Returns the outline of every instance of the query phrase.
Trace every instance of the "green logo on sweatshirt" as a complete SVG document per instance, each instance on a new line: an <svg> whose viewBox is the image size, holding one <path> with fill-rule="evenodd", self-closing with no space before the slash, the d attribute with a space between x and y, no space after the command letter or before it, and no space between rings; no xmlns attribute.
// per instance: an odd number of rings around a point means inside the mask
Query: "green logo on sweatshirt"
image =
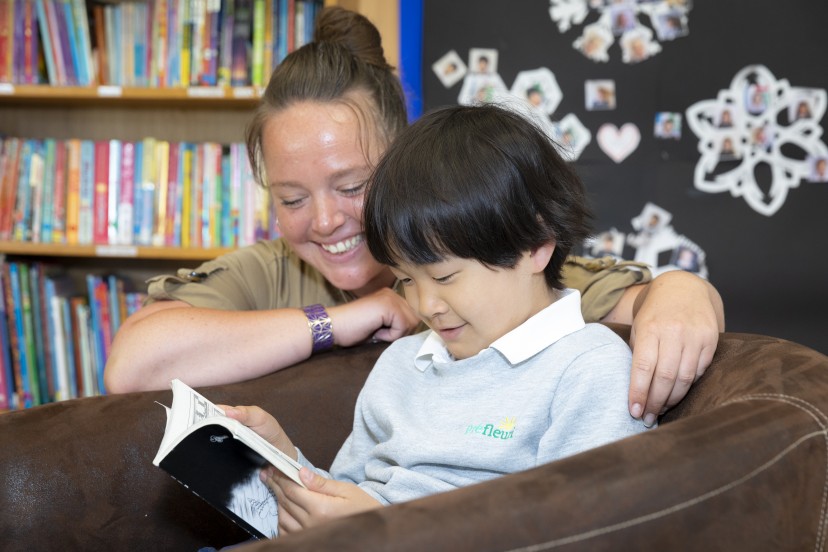
<svg viewBox="0 0 828 552"><path fill-rule="evenodd" d="M498 439L509 439L513 438L517 419L508 417L503 419L500 423L496 425L489 423L470 424L466 429L465 434L478 434L482 436Z"/></svg>

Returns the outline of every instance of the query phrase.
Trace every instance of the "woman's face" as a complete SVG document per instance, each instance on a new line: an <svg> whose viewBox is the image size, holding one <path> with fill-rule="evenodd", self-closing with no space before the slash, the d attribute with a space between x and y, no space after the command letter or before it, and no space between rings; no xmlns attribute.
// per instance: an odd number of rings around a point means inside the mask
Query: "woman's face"
<svg viewBox="0 0 828 552"><path fill-rule="evenodd" d="M270 191L275 204L279 228L283 236L302 259L318 269L332 285L360 296L392 284L394 278L388 269L373 259L363 238L362 215L363 197L367 179L381 151L375 134L371 132L364 149L360 140L361 125L353 108L346 104L311 102L296 103L272 116L262 130L262 152Z"/></svg>

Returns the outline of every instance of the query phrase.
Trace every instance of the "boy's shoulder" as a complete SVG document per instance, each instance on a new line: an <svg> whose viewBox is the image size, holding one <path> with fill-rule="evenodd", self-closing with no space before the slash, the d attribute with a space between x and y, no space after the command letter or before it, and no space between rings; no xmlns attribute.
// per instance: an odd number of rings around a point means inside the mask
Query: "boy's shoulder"
<svg viewBox="0 0 828 552"><path fill-rule="evenodd" d="M558 356L565 355L575 358L586 352L594 351L606 354L614 354L631 355L630 346L618 334L608 327L599 323L587 323L583 328L566 336L554 344L550 349L558 349L553 353Z"/></svg>

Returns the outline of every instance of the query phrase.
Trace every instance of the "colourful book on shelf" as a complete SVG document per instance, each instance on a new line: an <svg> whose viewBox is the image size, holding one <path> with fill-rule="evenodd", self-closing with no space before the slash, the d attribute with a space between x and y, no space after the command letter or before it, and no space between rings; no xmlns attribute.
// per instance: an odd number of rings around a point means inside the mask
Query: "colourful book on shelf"
<svg viewBox="0 0 828 552"><path fill-rule="evenodd" d="M217 84L220 86L231 86L231 80L233 35L235 11L234 0L223 0L221 7L221 16L219 46L217 69L216 73L217 77Z"/></svg>
<svg viewBox="0 0 828 552"><path fill-rule="evenodd" d="M73 327L77 332L75 340L77 375L79 397L88 397L97 395L96 360L91 339L90 318L91 320L90 309L86 298L75 297L70 300L73 316Z"/></svg>
<svg viewBox="0 0 828 552"><path fill-rule="evenodd" d="M181 144L178 142L169 142L168 167L168 172L166 198L166 220L164 226L164 239L163 244L167 246L176 246L175 237L176 231L175 224L176 220L177 198L180 191L180 158ZM178 219L180 223L180 213Z"/></svg>
<svg viewBox="0 0 828 552"><path fill-rule="evenodd" d="M102 282L101 277L93 274L86 275L89 312L89 333L88 337L92 356L92 371L94 384L97 389L103 389L102 380L102 373L106 358L106 336L110 333L104 322L103 308L108 310L106 298L102 304L100 286Z"/></svg>
<svg viewBox="0 0 828 552"><path fill-rule="evenodd" d="M108 244L109 193L109 142L105 140L95 141L94 164L93 222L93 244Z"/></svg>
<svg viewBox="0 0 828 552"><path fill-rule="evenodd" d="M180 18L180 34L179 53L180 59L179 70L179 78L182 87L187 87L190 85L191 65L191 48L193 37L193 26L192 1L186 1L181 3Z"/></svg>
<svg viewBox="0 0 828 552"><path fill-rule="evenodd" d="M235 0L234 5L235 12L234 19L232 45L231 80L231 86L246 86L250 84L250 58L253 16L253 9L252 0Z"/></svg>
<svg viewBox="0 0 828 552"><path fill-rule="evenodd" d="M65 243L66 205L67 183L67 142L63 140L56 140L55 151L55 164L53 193L51 207L51 227L52 235L50 241L53 243Z"/></svg>
<svg viewBox="0 0 828 552"><path fill-rule="evenodd" d="M181 154L181 195L182 199L181 212L180 239L181 247L187 248L191 246L191 230L190 232L191 220L193 161L195 146L193 143L182 143Z"/></svg>
<svg viewBox="0 0 828 552"><path fill-rule="evenodd" d="M66 73L75 78L70 83L80 86L86 86L87 84L82 74L80 55L79 48L79 43L74 15L74 11L70 0L57 0L57 11L63 19L66 31L71 69Z"/></svg>
<svg viewBox="0 0 828 552"><path fill-rule="evenodd" d="M19 178L18 173L22 147L22 140L16 137L8 137L3 140L3 168L0 183L0 239L7 240L12 238L14 215Z"/></svg>
<svg viewBox="0 0 828 552"><path fill-rule="evenodd" d="M105 50L107 54L107 69L108 73L107 80L107 84L119 86L123 85L120 76L120 60L121 52L117 49L116 38L118 32L118 28L115 19L116 11L120 10L119 5L112 5L106 4L103 10L103 17L104 23L102 27L104 32L104 36Z"/></svg>
<svg viewBox="0 0 828 552"><path fill-rule="evenodd" d="M264 17L264 41L262 49L263 83L263 87L267 84L270 75L276 64L275 62L276 58L274 51L276 40L276 35L278 31L277 4L277 0L265 0Z"/></svg>
<svg viewBox="0 0 828 552"><path fill-rule="evenodd" d="M121 185L117 215L118 226L117 227L117 241L114 243L123 244L133 244L133 230L134 226L133 217L134 213L135 165L135 143L128 141L124 141L121 150Z"/></svg>
<svg viewBox="0 0 828 552"><path fill-rule="evenodd" d="M47 72L48 83L52 85L56 85L60 84L58 77L54 48L52 44L52 36L49 28L49 24L45 7L46 0L35 0L35 5L39 32L42 44L42 52ZM4 2L4 5L13 5L13 2Z"/></svg>
<svg viewBox="0 0 828 552"><path fill-rule="evenodd" d="M25 263L18 263L22 321L23 329L21 346L26 352L26 374L27 382L23 384L28 386L31 397L32 405L41 405L41 398L39 378L39 370L36 356L31 293L29 274L29 265Z"/></svg>
<svg viewBox="0 0 828 552"><path fill-rule="evenodd" d="M167 60L166 86L171 87L180 87L181 61L180 55L181 47L181 4L191 0L167 0L167 31L166 42L167 46L166 50Z"/></svg>
<svg viewBox="0 0 828 552"><path fill-rule="evenodd" d="M133 37L134 33L133 24L136 3L132 2L124 2L119 4L117 23L118 27L117 40L117 44L120 54L122 86L135 86L134 77L134 58Z"/></svg>
<svg viewBox="0 0 828 552"><path fill-rule="evenodd" d="M89 245L94 243L94 236L95 214L94 210L96 191L96 143L92 140L80 140L80 173L78 229L78 244Z"/></svg>
<svg viewBox="0 0 828 552"><path fill-rule="evenodd" d="M18 263L14 262L7 262L2 265L7 286L5 290L10 340L10 348L12 363L13 378L16 395L14 401L18 407L26 408L32 405L32 393L28 382L27 357L27 350L25 346L23 323L22 302L20 290L20 279Z"/></svg>
<svg viewBox="0 0 828 552"><path fill-rule="evenodd" d="M218 61L220 45L221 13L221 6L222 2L219 0L207 0L207 18L205 32L205 51L202 61L203 66L202 71L202 84L209 86L215 86L218 81L217 73L218 71Z"/></svg>
<svg viewBox="0 0 828 552"><path fill-rule="evenodd" d="M20 84L38 84L38 66L39 44L39 35L37 31L37 21L36 10L34 4L31 0L26 0L23 4L23 60Z"/></svg>
<svg viewBox="0 0 828 552"><path fill-rule="evenodd" d="M65 12L65 0L52 0L57 32L51 39L60 44L60 49L62 56L62 64L65 75L65 84L71 86L77 86L78 82L72 50L73 42L71 39L69 25Z"/></svg>
<svg viewBox="0 0 828 552"><path fill-rule="evenodd" d="M109 139L108 160L107 205L107 229L106 234L107 238L105 243L114 244L118 243L118 212L120 201L121 183L122 141L117 139Z"/></svg>
<svg viewBox="0 0 828 552"><path fill-rule="evenodd" d="M134 141L133 169L132 216L131 243L139 243L141 211L143 188L144 140Z"/></svg>
<svg viewBox="0 0 828 552"><path fill-rule="evenodd" d="M199 84L201 79L201 72L203 65L204 46L207 23L207 11L206 6L207 0L192 0L191 5L191 24L192 30L191 34L190 55L190 59L189 63L190 67L190 85L194 86Z"/></svg>
<svg viewBox="0 0 828 552"><path fill-rule="evenodd" d="M126 311L123 307L125 294L124 289L124 283L122 279L112 273L107 276L107 289L109 305L111 326L111 335L114 336L118 331L126 316Z"/></svg>
<svg viewBox="0 0 828 552"><path fill-rule="evenodd" d="M0 271L0 411L12 409L16 407L11 345L11 339L9 332L8 315L6 305L6 293L8 286L6 269ZM5 264L4 260L0 260L0 264Z"/></svg>
<svg viewBox="0 0 828 552"><path fill-rule="evenodd" d="M153 78L152 82L154 86L165 87L168 81L167 70L168 28L167 13L167 0L154 0L153 9L153 39L152 74Z"/></svg>
<svg viewBox="0 0 828 552"><path fill-rule="evenodd" d="M79 63L83 79L80 83L85 86L90 86L96 84L97 80L94 71L94 64L92 51L88 9L86 4L86 0L70 0L77 33L76 33L78 45Z"/></svg>
<svg viewBox="0 0 828 552"><path fill-rule="evenodd" d="M44 149L44 171L42 191L40 202L40 216L39 225L35 227L35 234L34 241L38 241L44 243L51 243L53 236L53 203L55 195L57 164L57 146L58 140L48 138L43 141Z"/></svg>
<svg viewBox="0 0 828 552"><path fill-rule="evenodd" d="M233 243L233 221L231 212L232 192L231 180L232 176L230 149L230 145L223 145L221 157L220 186L221 191L220 198L220 208L217 223L219 230L217 243L223 247L232 247Z"/></svg>
<svg viewBox="0 0 828 552"><path fill-rule="evenodd" d="M253 14L252 45L250 65L251 73L251 84L254 86L263 86L264 78L264 61L263 52L265 43L266 13L266 0L253 0Z"/></svg>
<svg viewBox="0 0 828 552"><path fill-rule="evenodd" d="M160 246L164 245L166 233L167 213L167 197L169 173L170 149L170 142L163 140L157 140L155 151L156 155L155 160L156 165L155 206L154 212L155 216L155 227L152 234L152 245L156 246Z"/></svg>
<svg viewBox="0 0 828 552"><path fill-rule="evenodd" d="M202 160L202 185L200 209L201 219L201 247L209 248L213 246L212 239L211 216L215 194L216 163L215 158L215 143L208 142L204 144L204 154Z"/></svg>
<svg viewBox="0 0 828 552"><path fill-rule="evenodd" d="M45 330L45 307L43 303L43 274L44 266L36 261L28 265L29 287L31 310L32 335L34 344L35 362L40 403L50 402L54 395L54 384L48 340L48 335Z"/></svg>
<svg viewBox="0 0 828 552"><path fill-rule="evenodd" d="M138 228L136 235L136 242L140 245L152 245L152 237L155 227L155 201L157 177L156 160L156 139L149 137L143 140L142 184L140 194L140 202L136 204Z"/></svg>
<svg viewBox="0 0 828 552"><path fill-rule="evenodd" d="M29 225L31 213L31 208L32 194L31 183L32 167L36 165L35 157L38 141L33 139L25 139L23 143L19 165L18 178L17 198L14 214L13 239L20 241L28 241L30 237L30 229Z"/></svg>
<svg viewBox="0 0 828 552"><path fill-rule="evenodd" d="M190 247L202 247L202 225L201 208L204 185L203 180L203 170L205 143L197 143L193 149L192 172L192 178L190 216Z"/></svg>
<svg viewBox="0 0 828 552"><path fill-rule="evenodd" d="M13 83L13 78L14 18L15 2L9 0L5 0L0 5L0 83Z"/></svg>
<svg viewBox="0 0 828 552"><path fill-rule="evenodd" d="M82 143L80 139L71 139L66 141L66 200L65 219L66 243L74 245L79 243L80 189L80 180L82 149Z"/></svg>
<svg viewBox="0 0 828 552"><path fill-rule="evenodd" d="M148 30L151 26L148 3L134 3L132 6L135 13L134 35L133 39L134 63L134 76L135 86L144 87L148 86L148 58L150 54L151 48L148 42L150 37Z"/></svg>
<svg viewBox="0 0 828 552"><path fill-rule="evenodd" d="M232 240L231 241L231 247L238 247L241 242L241 213L243 202L243 197L241 179L241 163L247 161L243 158L244 152L243 144L237 143L232 143L231 148L230 179L230 211Z"/></svg>
<svg viewBox="0 0 828 552"><path fill-rule="evenodd" d="M66 293L65 286L71 289L72 283L68 282L65 275L49 274L44 277L43 286L43 301L45 308L46 329L50 346L49 352L52 372L52 379L54 383L53 400L58 401L73 398L70 393L69 376L69 370L67 362L67 337L63 322L63 309L62 300L66 300Z"/></svg>
<svg viewBox="0 0 828 552"><path fill-rule="evenodd" d="M46 155L46 145L45 140L42 142L38 141L36 153L32 155L32 165L30 171L31 202L30 204L31 212L28 219L28 240L35 243L40 242L40 229L42 217L44 190L47 178Z"/></svg>
<svg viewBox="0 0 828 552"><path fill-rule="evenodd" d="M94 54L97 64L97 84L102 85L111 84L109 78L108 55L106 44L105 15L104 6L101 4L92 4L93 20L92 18L94 28L92 33L95 37L95 49Z"/></svg>

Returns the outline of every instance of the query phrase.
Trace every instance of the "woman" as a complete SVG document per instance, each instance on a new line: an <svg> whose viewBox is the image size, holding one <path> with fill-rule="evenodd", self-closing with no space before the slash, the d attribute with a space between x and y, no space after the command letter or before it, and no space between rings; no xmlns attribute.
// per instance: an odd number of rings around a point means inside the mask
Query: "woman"
<svg viewBox="0 0 828 552"><path fill-rule="evenodd" d="M195 387L251 379L296 363L329 346L352 346L371 339L393 341L418 329L418 318L397 291L393 273L373 259L362 240L362 194L373 165L407 121L401 85L385 61L378 31L365 17L339 8L328 8L317 19L314 41L288 56L274 72L247 132L248 151L259 182L271 190L282 238L244 248L192 270L154 279L149 285L150 303L123 323L115 339L105 371L105 383L110 392L165 388L174 376ZM724 324L720 298L714 287L687 272L666 273L644 286L649 273L633 264L572 259L565 267L565 285L582 290L585 319L632 324L634 350L630 412L651 424L662 409L676 403L709 364Z"/></svg>

